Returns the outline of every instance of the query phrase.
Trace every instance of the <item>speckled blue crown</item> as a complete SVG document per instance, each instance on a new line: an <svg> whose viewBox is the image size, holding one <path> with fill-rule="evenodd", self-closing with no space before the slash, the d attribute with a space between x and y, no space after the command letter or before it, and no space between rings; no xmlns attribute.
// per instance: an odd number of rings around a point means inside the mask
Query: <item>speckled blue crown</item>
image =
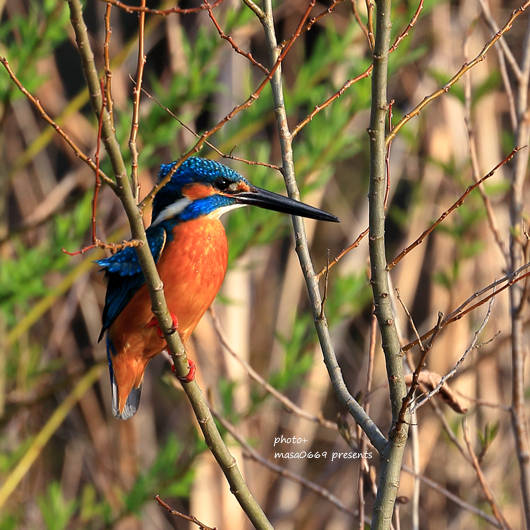
<svg viewBox="0 0 530 530"><path fill-rule="evenodd" d="M193 182L213 183L218 177L225 177L231 180L242 180L246 181L240 174L228 167L212 160L196 157L191 157L182 163L166 185L156 195L153 201L153 209L152 220L156 219L160 212L173 203L182 198L182 187ZM173 162L169 164L161 164L157 180L158 184L163 180L174 167L177 162Z"/></svg>

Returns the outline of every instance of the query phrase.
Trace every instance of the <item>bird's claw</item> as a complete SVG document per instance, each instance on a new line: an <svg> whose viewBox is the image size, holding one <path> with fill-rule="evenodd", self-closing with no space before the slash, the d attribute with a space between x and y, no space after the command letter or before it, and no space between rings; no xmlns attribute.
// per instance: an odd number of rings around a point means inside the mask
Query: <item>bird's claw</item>
<svg viewBox="0 0 530 530"><path fill-rule="evenodd" d="M189 383L195 380L196 368L195 362L189 359L187 360L189 368L189 371L187 375L182 377L177 375L175 376L183 383ZM176 374L176 370L174 365L171 366L171 371Z"/></svg>
<svg viewBox="0 0 530 530"><path fill-rule="evenodd" d="M152 327L157 326L157 331L156 329L157 334L160 339L164 339L164 335L159 325L156 317L153 317L148 323L145 327ZM178 328L178 320L176 316L172 313L170 313L172 320L173 324L171 330L170 329L170 334L172 334L176 332Z"/></svg>

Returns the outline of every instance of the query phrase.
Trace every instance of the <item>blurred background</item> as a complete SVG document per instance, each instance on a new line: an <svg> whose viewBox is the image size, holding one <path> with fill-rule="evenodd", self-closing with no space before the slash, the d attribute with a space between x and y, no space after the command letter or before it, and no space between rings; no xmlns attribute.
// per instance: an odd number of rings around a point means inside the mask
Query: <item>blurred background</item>
<svg viewBox="0 0 530 530"><path fill-rule="evenodd" d="M93 261L105 255L98 249L70 258L62 249L74 252L90 244L94 175L24 97L1 67L0 80L0 529L160 529L197 527L157 506L156 493L174 508L214 528L237 530L251 527L204 443L186 397L162 354L149 363L140 410L133 420L122 422L112 417L105 347L97 341L106 284ZM331 453L353 451L336 427L357 437L356 426L334 397L315 332L288 216L246 207L225 218L231 263L222 291L192 337L190 355L198 365L198 380L212 407L260 456L314 484L313 490L257 462L225 428L220 427L253 492L277 530L336 530L358 527L359 475L362 471L365 514L370 520L379 463L375 450L368 444L371 459L332 460ZM479 177L484 176L516 146L508 85L517 88L517 79L495 47L460 82L403 127L391 146L387 229L389 261L417 237ZM196 139L163 106L198 134L211 127L254 91L265 75L221 38L205 10L190 14L146 15L144 89L161 104L142 95L138 140L141 197L154 185L159 164L176 160ZM420 333L435 326L438 312L450 313L475 292L506 275L506 262L501 249L509 240L509 192L514 162L504 165L484 186L502 243L496 243L481 195L476 190L429 238L395 267L391 276ZM354 84L298 132L293 145L297 177L304 201L341 217L341 225L305 221L317 272L353 242L368 225L368 127L371 86L369 76ZM4 1L0 1L0 51L25 87L87 156L95 158L97 130L65 1ZM513 529L524 526L518 467L510 419L511 387L510 320L507 292L497 296L480 342L496 339L471 353L450 386L467 417L471 441L497 504ZM490 528L492 514L469 458L462 430L462 415L437 398L418 412L404 463L431 482L420 482L403 471L396 517L408 529L416 512L422 529ZM426 0L416 25L391 56L389 89L395 123L448 80L492 38L492 20L501 28L521 2L492 0L490 25L478 0ZM317 3L310 16L333 9L298 39L283 63L286 106L291 128L372 63L368 42L349 1ZM325 309L342 372L350 392L365 404L372 315L367 239L331 268ZM271 92L268 86L257 100L210 139L221 152L249 160L282 165ZM133 82L137 63L138 15L112 7L110 46L115 129L128 164ZM258 18L241 2L226 0L213 11L219 24L241 49L269 68L266 42ZM448 373L470 344L488 309L485 305L443 331L429 355L426 369L441 375ZM103 184L97 206L97 236L105 242L119 242L130 237L125 215L114 193ZM369 412L384 434L390 429L390 409L383 354L377 341ZM278 192L285 190L281 173L268 167L227 160L206 146L199 155L223 161L259 186ZM103 71L105 2L86 2L84 15L98 67ZM291 37L308 3L294 0L276 5L275 20L279 41ZM515 61L521 62L529 18L523 13L505 37ZM393 39L404 31L419 5L414 2L393 2ZM306 412L306 418L270 394L222 344L221 339L265 381ZM396 318L404 345L415 338L406 314L396 301ZM281 459L275 452L327 452L327 458ZM281 436L305 439L301 444L273 444ZM366 23L366 3L355 2L359 18ZM149 8L169 8L171 3L148 1ZM101 168L111 176L109 160L102 154ZM187 0L179 7L198 7L203 3ZM417 348L410 351L412 365L418 356Z"/></svg>

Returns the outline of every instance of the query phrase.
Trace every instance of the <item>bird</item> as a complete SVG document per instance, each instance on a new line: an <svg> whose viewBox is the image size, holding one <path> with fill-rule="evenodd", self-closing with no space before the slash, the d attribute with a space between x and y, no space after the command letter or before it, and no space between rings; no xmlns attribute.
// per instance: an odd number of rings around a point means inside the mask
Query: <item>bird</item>
<svg viewBox="0 0 530 530"><path fill-rule="evenodd" d="M154 195L151 224L146 231L147 242L162 281L168 307L173 319L174 329L178 331L184 345L219 291L227 270L228 248L226 234L220 218L225 212L248 205L252 205L288 214L326 221L339 222L337 217L309 205L255 186L234 170L213 160L191 156L174 171L177 162L161 165L157 180L158 184L172 171L171 179ZM107 334L106 346L111 385L113 414L118 419L126 420L133 417L139 406L144 374L149 361L168 347L152 312L150 299L136 251L133 247L126 247L113 255L96 261L108 280L99 341ZM187 381L191 381L195 373L191 365Z"/></svg>

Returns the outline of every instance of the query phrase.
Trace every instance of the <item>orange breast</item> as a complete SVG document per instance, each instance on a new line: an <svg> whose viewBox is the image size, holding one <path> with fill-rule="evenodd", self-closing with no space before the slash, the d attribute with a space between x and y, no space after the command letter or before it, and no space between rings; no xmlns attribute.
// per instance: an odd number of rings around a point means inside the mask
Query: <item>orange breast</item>
<svg viewBox="0 0 530 530"><path fill-rule="evenodd" d="M184 344L204 314L213 301L222 284L226 272L228 251L225 231L219 220L203 218L184 223L174 228L172 242L167 242L157 266L162 281L169 310L177 317L179 325L178 331ZM145 284L134 296L109 329L110 336L119 357L127 357L131 361L146 365L149 360L164 349L165 341L158 338L155 327L145 327L153 317L149 295Z"/></svg>

